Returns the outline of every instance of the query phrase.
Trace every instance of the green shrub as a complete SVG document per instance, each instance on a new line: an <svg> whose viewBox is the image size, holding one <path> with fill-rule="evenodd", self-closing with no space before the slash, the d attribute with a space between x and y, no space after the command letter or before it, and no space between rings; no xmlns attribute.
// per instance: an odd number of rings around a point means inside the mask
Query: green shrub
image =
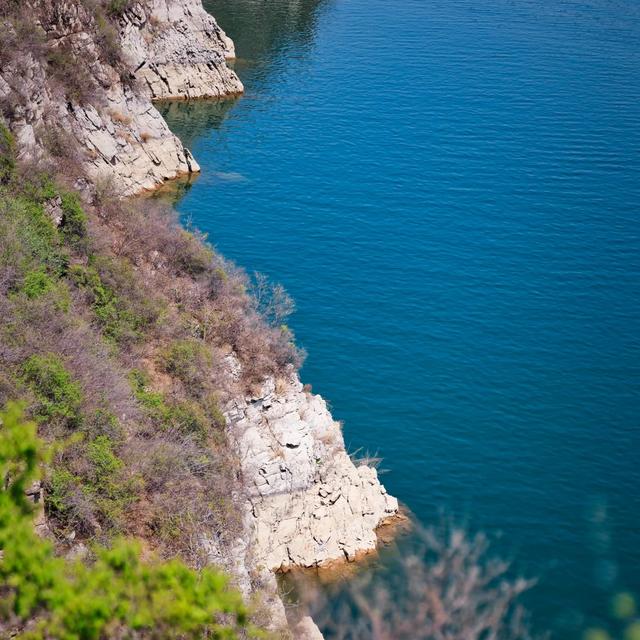
<svg viewBox="0 0 640 640"><path fill-rule="evenodd" d="M99 275L104 285L112 290L118 296L118 303L122 309L127 311L135 320L137 329L144 330L150 327L159 319L166 308L166 303L157 298L147 289L140 287L140 276L126 258L117 258L102 256L92 256L90 263Z"/></svg>
<svg viewBox="0 0 640 640"><path fill-rule="evenodd" d="M132 637L197 639L205 637L231 640L245 635L248 616L240 595L229 588L227 578L217 570L208 567L199 572L192 571L179 561L142 563L140 546L124 540L116 541L111 549L94 547L95 560L89 565L56 557L52 544L35 534L32 519L33 508L25 495L26 488L34 481L42 454L42 443L36 438L36 424L23 421L19 407L11 405L0 416L0 546L3 552L0 568L0 606L3 612L0 628L2 634L13 638L30 620L28 635L32 640L55 638L95 640L108 637ZM7 626L5 621L13 616L16 624Z"/></svg>
<svg viewBox="0 0 640 640"><path fill-rule="evenodd" d="M81 422L80 408L82 401L82 394L79 386L72 378L59 357L55 354L49 353L44 355L33 355L24 364L22 368L23 381L32 389L38 400L37 416L41 421L56 420L62 420L70 427L78 426Z"/></svg>
<svg viewBox="0 0 640 640"><path fill-rule="evenodd" d="M106 435L99 435L88 443L82 441L68 444L57 458L47 482L46 502L48 511L56 527L79 530L87 534L95 534L98 524L111 533L123 530L123 517L127 508L137 500L142 487L140 480L128 474L123 462L115 452L113 441Z"/></svg>
<svg viewBox="0 0 640 640"><path fill-rule="evenodd" d="M161 357L161 364L166 372L182 381L190 392L196 394L202 389L212 363L212 356L204 343L195 339L190 338L173 342Z"/></svg>
<svg viewBox="0 0 640 640"><path fill-rule="evenodd" d="M0 122L0 183L7 183L12 178L15 171L16 161L16 151L14 139L8 128L4 124Z"/></svg>
<svg viewBox="0 0 640 640"><path fill-rule="evenodd" d="M70 498L78 483L77 478L67 469L59 468L53 470L50 475L47 485L46 501L48 511L63 520L67 520L71 509L70 504Z"/></svg>
<svg viewBox="0 0 640 640"><path fill-rule="evenodd" d="M195 435L203 443L211 436L224 429L226 422L223 414L219 406L216 394L208 394L198 400L168 400L162 393L150 391L148 387L149 381L145 373L139 370L132 370L129 376L135 396L145 409L154 423L161 428L174 428L183 433Z"/></svg>
<svg viewBox="0 0 640 640"><path fill-rule="evenodd" d="M68 287L64 281L54 279L46 272L44 268L39 268L28 272L24 277L22 284L17 292L25 295L27 299L32 300L44 297L48 297L53 305L53 309L64 313L68 312L71 303L71 299Z"/></svg>
<svg viewBox="0 0 640 640"><path fill-rule="evenodd" d="M181 401L171 405L168 418L172 426L178 429L183 433L194 436L203 444L206 440L209 429L209 421L202 407L197 403L193 401Z"/></svg>
<svg viewBox="0 0 640 640"><path fill-rule="evenodd" d="M120 470L123 465L122 461L113 453L113 444L110 438L105 435L101 435L88 445L88 458L94 466L93 470L95 474L97 482L103 481Z"/></svg>
<svg viewBox="0 0 640 640"><path fill-rule="evenodd" d="M207 433L209 443L214 445L223 447L227 444L225 428L226 426L226 419L220 407L217 394L212 393L206 395L201 401L203 409L207 417L208 432Z"/></svg>
<svg viewBox="0 0 640 640"><path fill-rule="evenodd" d="M221 408L220 408L218 396L216 393L210 393L203 398L201 402L208 419L209 425L215 430L219 432L224 430L226 426L226 420Z"/></svg>
<svg viewBox="0 0 640 640"><path fill-rule="evenodd" d="M24 278L21 290L29 299L37 298L50 291L54 288L54 281L46 272L43 268L39 268L27 273Z"/></svg>
<svg viewBox="0 0 640 640"><path fill-rule="evenodd" d="M122 461L115 453L113 443L108 436L102 435L93 440L87 447L87 457L90 467L88 482L86 490L92 498L97 510L97 516L106 527L120 529L122 525L122 518L126 508L137 500L141 485L139 479L131 477L127 474Z"/></svg>
<svg viewBox="0 0 640 640"><path fill-rule="evenodd" d="M154 422L160 423L165 425L170 423L171 419L171 410L166 402L163 393L155 392L145 389L138 392L136 396L148 413Z"/></svg>
<svg viewBox="0 0 640 640"><path fill-rule="evenodd" d="M44 211L42 204L30 197L16 196L0 189L0 269L16 271L21 276L30 271L43 269L53 277L57 277L65 273L68 265L69 258L62 250L59 244L57 230Z"/></svg>
<svg viewBox="0 0 640 640"><path fill-rule="evenodd" d="M168 402L163 393L151 391L147 388L148 381L142 372L136 370L131 374L131 378L135 396L146 410L149 416L156 426L163 429L176 428L184 433L194 433L201 437L205 436L207 429L207 419L202 409L196 403L189 401L181 401Z"/></svg>
<svg viewBox="0 0 640 640"><path fill-rule="evenodd" d="M35 173L29 177L29 179L20 185L20 194L25 198L39 204L56 197L59 195L57 186L49 174L43 173Z"/></svg>
<svg viewBox="0 0 640 640"><path fill-rule="evenodd" d="M86 228L87 222L87 217L83 210L77 195L69 192L64 192L60 194L63 214L61 230L64 238L74 246L78 246L86 237L87 232Z"/></svg>
<svg viewBox="0 0 640 640"><path fill-rule="evenodd" d="M141 328L144 324L143 320L126 308L122 301L111 287L104 283L96 270L91 267L84 267L77 265L70 272L72 279L76 284L89 292L92 298L92 308L105 336L116 342L136 341L141 337Z"/></svg>
<svg viewBox="0 0 640 640"><path fill-rule="evenodd" d="M84 432L91 437L106 436L114 442L119 442L123 436L123 430L117 418L112 412L105 408L98 408L89 416L84 420Z"/></svg>

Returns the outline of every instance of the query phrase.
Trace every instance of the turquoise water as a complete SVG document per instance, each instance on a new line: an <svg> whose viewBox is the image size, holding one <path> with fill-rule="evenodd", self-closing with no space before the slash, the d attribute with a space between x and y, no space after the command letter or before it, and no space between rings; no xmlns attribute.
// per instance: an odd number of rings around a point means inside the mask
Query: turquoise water
<svg viewBox="0 0 640 640"><path fill-rule="evenodd" d="M351 447L378 452L384 459L384 484L422 520L429 523L441 508L468 519L472 527L502 534L500 548L516 558L518 568L541 579L528 600L538 627L552 629L556 638L578 638L583 627L607 618L608 598L619 589L640 591L640 96L640 5L631 0L540 1L310 0L214 0L207 5L238 44L237 70L246 84L246 96L235 102L173 105L165 110L171 126L190 145L204 172L177 204L226 256L285 285L299 306L290 324L309 353L302 378L329 399Z"/></svg>

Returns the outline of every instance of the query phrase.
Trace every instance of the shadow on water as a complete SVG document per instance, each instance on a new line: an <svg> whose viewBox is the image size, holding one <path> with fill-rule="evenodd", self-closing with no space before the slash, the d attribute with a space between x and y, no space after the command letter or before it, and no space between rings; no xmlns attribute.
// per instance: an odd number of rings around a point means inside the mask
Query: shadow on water
<svg viewBox="0 0 640 640"><path fill-rule="evenodd" d="M171 128L190 150L207 133L220 130L225 119L230 116L239 101L249 104L268 93L275 74L283 73L291 61L290 51L295 51L298 58L301 52L308 51L313 44L319 12L327 3L322 0L242 0L232 3L221 0L205 0L204 5L235 43L237 59L229 63L239 76L245 87L245 96L221 100L175 101L161 102L156 106Z"/></svg>
<svg viewBox="0 0 640 640"><path fill-rule="evenodd" d="M279 67L279 61L290 49L298 52L308 50L314 39L319 12L326 3L321 0L241 0L231 3L225 0L205 0L204 5L235 43L237 59L234 68L245 85L246 92L250 94L265 86L269 75Z"/></svg>
<svg viewBox="0 0 640 640"><path fill-rule="evenodd" d="M187 148L191 148L194 142L211 130L218 130L230 111L235 105L237 98L221 100L168 101L156 103L157 108L170 127L180 138Z"/></svg>

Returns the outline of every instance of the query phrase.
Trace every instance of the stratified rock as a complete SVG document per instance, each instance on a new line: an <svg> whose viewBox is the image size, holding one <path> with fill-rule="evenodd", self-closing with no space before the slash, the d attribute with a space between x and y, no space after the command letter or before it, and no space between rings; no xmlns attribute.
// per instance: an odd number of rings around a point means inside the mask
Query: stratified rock
<svg viewBox="0 0 640 640"><path fill-rule="evenodd" d="M152 103L152 99L222 96L242 92L242 85L233 71L226 66L225 58L233 54L233 45L216 23L203 9L201 0L146 0L136 3L124 13L119 22L123 53L131 68L125 83L122 69L104 61L100 48L101 28L89 6L75 0L28 0L49 56L56 52L79 61L93 86L87 88L87 96L68 96L52 77L47 58L27 50L10 60L0 71L0 101L12 107L10 124L22 157L29 159L47 158L78 164L92 183L109 182L121 195L130 195L153 189L168 180L199 171L199 166L181 142L171 131ZM12 30L10 23L0 23L0 27L9 35Z"/></svg>
<svg viewBox="0 0 640 640"><path fill-rule="evenodd" d="M241 93L244 87L237 76L226 64L226 59L236 57L233 43L203 7L200 0L174 0L169 3L164 0L147 0L133 6L123 17L121 30L123 47L136 76L147 84L152 99L162 99L218 97Z"/></svg>
<svg viewBox="0 0 640 640"><path fill-rule="evenodd" d="M56 227L60 227L63 221L64 215L62 207L62 199L60 196L56 196L48 200L44 204L45 212L50 219Z"/></svg>
<svg viewBox="0 0 640 640"><path fill-rule="evenodd" d="M293 375L287 380L267 380L259 394L253 397L235 400L227 411L231 438L237 449L249 506L248 521L253 534L252 552L256 562L274 570L285 570L294 566L306 567L319 566L341 559L352 561L362 554L374 551L377 545L376 528L398 514L398 501L388 494L378 479L376 469L363 465L357 467L346 452L340 426L332 417L322 397L305 392L297 376Z"/></svg>

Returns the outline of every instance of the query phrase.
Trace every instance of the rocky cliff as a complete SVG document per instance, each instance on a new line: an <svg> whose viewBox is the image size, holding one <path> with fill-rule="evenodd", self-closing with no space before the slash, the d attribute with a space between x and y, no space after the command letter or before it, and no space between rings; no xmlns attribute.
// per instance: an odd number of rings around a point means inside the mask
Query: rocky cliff
<svg viewBox="0 0 640 640"><path fill-rule="evenodd" d="M239 501L244 510L245 538L238 541L231 561L225 560L220 550L206 538L211 561L221 564L235 575L245 593L251 593L252 576L257 576L271 616L271 626L276 629L289 624L295 639L302 640L321 640L323 636L309 616L288 621L273 572L284 571L297 567L326 567L337 562L353 562L376 549L378 543L376 533L378 527L398 517L398 500L389 495L379 480L375 469L364 464L356 466L346 451L340 424L333 419L323 398L313 394L302 385L296 373L292 371L284 378L268 377L257 392L251 395L238 395L229 402L225 414L229 439L236 452L242 477L243 493ZM240 375L234 356L228 358L230 375Z"/></svg>
<svg viewBox="0 0 640 640"><path fill-rule="evenodd" d="M9 120L23 157L65 156L71 148L74 157L92 182L111 182L124 196L155 188L165 181L200 170L198 165L177 137L172 134L151 100L223 96L242 92L243 87L236 75L226 64L225 59L233 54L233 45L216 23L203 9L200 0L152 0L130 3L113 24L91 9L91 5L69 0L27 2L24 7L33 45L14 57L8 50L0 61L0 101L12 111ZM7 41L21 37L14 27L4 23Z"/></svg>
<svg viewBox="0 0 640 640"><path fill-rule="evenodd" d="M169 129L151 102L156 99L217 97L242 92L242 84L225 62L234 55L233 45L198 0L149 0L127 3L122 12L109 23L79 0L40 0L25 4L24 10L32 14L34 44L32 49L18 48L20 55L0 51L0 100L24 161L75 162L89 192L107 181L123 195L137 194L183 174L198 171L197 162ZM376 528L399 513L397 500L387 494L372 467L354 464L346 451L340 426L332 417L323 398L306 390L293 370L285 376L266 378L257 391L247 396L240 383L225 408L228 438L236 453L243 489L234 499L243 512L244 534L231 550L223 550L213 533L203 530L199 541L211 561L230 569L245 592L250 593L258 575L276 623L285 623L284 607L278 598L273 572L298 567L320 567L336 561L351 561L376 549ZM318 631L308 619L296 630L297 637L318 637ZM239 362L232 354L227 358L228 377L240 379ZM17 42L20 35L14 23L4 31ZM67 74L80 73L81 83Z"/></svg>
<svg viewBox="0 0 640 640"><path fill-rule="evenodd" d="M388 495L379 481L375 469L366 465L356 466L346 452L340 425L332 417L323 398L305 390L294 373L287 380L269 378L256 396L234 399L226 414L231 437L237 449L247 495L247 523L253 535L252 553L259 563L272 570L285 570L292 567L320 567L337 560L354 561L358 556L375 550L377 543L375 529L398 513L398 500Z"/></svg>
<svg viewBox="0 0 640 640"><path fill-rule="evenodd" d="M171 3L164 0L153 0L145 6L137 2L122 18L121 34L123 49L130 65L138 77L147 85L151 99L170 99L213 98L242 93L243 87L237 76L226 64L226 59L235 57L234 44L219 27L213 17L206 12L199 1L189 0L177 0Z"/></svg>

